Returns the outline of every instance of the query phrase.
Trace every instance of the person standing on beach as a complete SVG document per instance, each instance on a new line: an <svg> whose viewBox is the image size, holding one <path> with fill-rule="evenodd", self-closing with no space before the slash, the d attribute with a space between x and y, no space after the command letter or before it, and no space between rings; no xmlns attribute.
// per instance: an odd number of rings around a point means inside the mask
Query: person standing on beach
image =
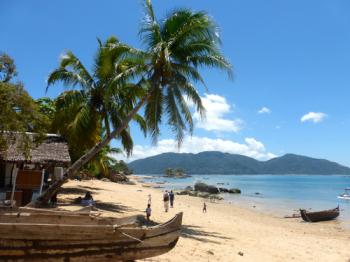
<svg viewBox="0 0 350 262"><path fill-rule="evenodd" d="M152 205L148 204L146 209L146 213L147 221L150 221L151 212L152 210L151 211L151 206Z"/></svg>
<svg viewBox="0 0 350 262"><path fill-rule="evenodd" d="M170 207L173 208L174 198L174 194L172 190L171 190L169 194L170 203Z"/></svg>
<svg viewBox="0 0 350 262"><path fill-rule="evenodd" d="M163 199L165 212L168 212L169 206L169 195L167 190L166 190L163 195Z"/></svg>
<svg viewBox="0 0 350 262"><path fill-rule="evenodd" d="M151 205L151 194L148 194L148 204Z"/></svg>
<svg viewBox="0 0 350 262"><path fill-rule="evenodd" d="M203 213L207 213L207 209L205 201L203 204Z"/></svg>

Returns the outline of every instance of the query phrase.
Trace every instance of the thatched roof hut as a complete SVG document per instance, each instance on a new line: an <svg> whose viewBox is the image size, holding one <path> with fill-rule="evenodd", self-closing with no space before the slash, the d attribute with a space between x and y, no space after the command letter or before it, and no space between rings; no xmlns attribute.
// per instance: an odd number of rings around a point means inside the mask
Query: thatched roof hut
<svg viewBox="0 0 350 262"><path fill-rule="evenodd" d="M58 164L66 166L70 163L71 159L70 158L67 142L60 136L55 134L47 134L42 137L38 134L32 133L5 132L1 134L3 139L4 137L6 142L6 147L0 150L0 161L11 162L19 162L37 164L53 164L58 165Z"/></svg>

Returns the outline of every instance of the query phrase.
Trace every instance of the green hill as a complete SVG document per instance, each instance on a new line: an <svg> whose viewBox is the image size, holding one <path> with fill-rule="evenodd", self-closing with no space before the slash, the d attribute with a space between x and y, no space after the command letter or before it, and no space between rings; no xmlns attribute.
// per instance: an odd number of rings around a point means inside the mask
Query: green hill
<svg viewBox="0 0 350 262"><path fill-rule="evenodd" d="M163 174L167 168L179 168L183 169L185 173L190 174L320 174L324 175L337 174L350 174L350 168L341 165L337 163L322 159L317 159L299 155L289 154L266 161L260 161L246 156L212 151L207 151L196 154L186 153L165 153L143 159L136 160L128 164L130 169L136 174Z"/></svg>

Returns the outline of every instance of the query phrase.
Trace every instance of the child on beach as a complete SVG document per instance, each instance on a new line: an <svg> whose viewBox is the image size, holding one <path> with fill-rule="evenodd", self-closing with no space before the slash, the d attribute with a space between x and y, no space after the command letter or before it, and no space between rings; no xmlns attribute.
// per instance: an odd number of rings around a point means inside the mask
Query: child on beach
<svg viewBox="0 0 350 262"><path fill-rule="evenodd" d="M147 221L150 221L151 212L152 210L151 211L151 206L152 205L148 204L146 209L146 213Z"/></svg>
<svg viewBox="0 0 350 262"><path fill-rule="evenodd" d="M151 194L148 194L148 204L151 205Z"/></svg>
<svg viewBox="0 0 350 262"><path fill-rule="evenodd" d="M206 203L204 201L203 206L203 213L206 213L207 212Z"/></svg>

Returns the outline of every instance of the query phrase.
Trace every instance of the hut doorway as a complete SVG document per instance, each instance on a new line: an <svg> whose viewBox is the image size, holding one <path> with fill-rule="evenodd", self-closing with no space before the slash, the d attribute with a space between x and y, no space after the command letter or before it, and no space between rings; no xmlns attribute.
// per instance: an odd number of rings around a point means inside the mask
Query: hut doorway
<svg viewBox="0 0 350 262"><path fill-rule="evenodd" d="M5 183L6 171L6 163L4 162L0 162L0 188L1 188L5 187Z"/></svg>

